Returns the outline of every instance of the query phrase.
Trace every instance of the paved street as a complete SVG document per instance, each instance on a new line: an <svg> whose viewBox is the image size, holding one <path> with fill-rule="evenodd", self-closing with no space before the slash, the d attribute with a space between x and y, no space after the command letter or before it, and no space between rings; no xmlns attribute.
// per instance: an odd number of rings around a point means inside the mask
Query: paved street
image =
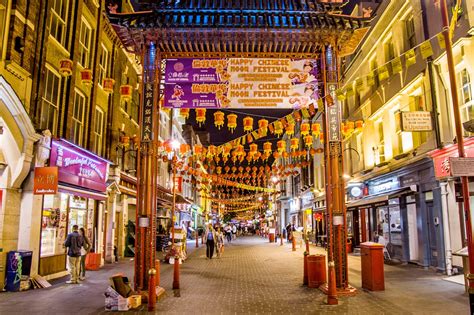
<svg viewBox="0 0 474 315"><path fill-rule="evenodd" d="M190 245L191 254L181 269L181 291L175 292L171 289L172 277L172 265L162 265L161 276L161 285L166 289L166 293L157 304L157 312L172 314L194 313L201 314L246 314L267 313L280 314L285 313L304 314L317 313L340 314L468 314L468 302L461 285L442 280L442 276L431 271L411 266L385 266L386 288L385 292L367 292L360 289L360 257L350 256L350 283L359 289L357 296L349 298L341 298L339 306L328 306L324 304L325 295L316 289L310 289L302 286L303 248L292 253L290 245L270 244L262 238L254 237L242 237L238 241L226 246L224 256L220 259L206 260L203 246L196 250ZM63 278L49 289L35 290L17 293L0 293L0 313L5 314L21 313L26 314L90 314L104 312L104 299L102 295L107 286L107 278L114 273L123 272L132 279L133 263L128 260L124 260L117 264L107 265L98 272L88 272L88 279L80 286L66 285ZM313 253L321 250L312 248Z"/></svg>

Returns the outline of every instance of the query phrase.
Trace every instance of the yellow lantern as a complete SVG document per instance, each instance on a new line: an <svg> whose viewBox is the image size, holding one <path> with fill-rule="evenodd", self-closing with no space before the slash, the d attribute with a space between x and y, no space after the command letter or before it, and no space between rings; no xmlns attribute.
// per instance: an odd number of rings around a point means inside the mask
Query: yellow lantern
<svg viewBox="0 0 474 315"><path fill-rule="evenodd" d="M287 135L289 136L293 136L294 134L294 130L295 124L293 123L288 123L287 127L285 129Z"/></svg>
<svg viewBox="0 0 474 315"><path fill-rule="evenodd" d="M324 133L320 133L319 137L321 145L322 144L324 143Z"/></svg>
<svg viewBox="0 0 474 315"><path fill-rule="evenodd" d="M362 132L363 125L363 121L361 120L359 120L355 122L355 125L356 131L360 132L361 130Z"/></svg>
<svg viewBox="0 0 474 315"><path fill-rule="evenodd" d="M220 130L220 129L224 124L224 118L225 116L223 112L221 111L216 111L214 114L214 123L216 127Z"/></svg>
<svg viewBox="0 0 474 315"><path fill-rule="evenodd" d="M237 115L235 114L228 114L227 117L227 125L232 134L233 132L237 126Z"/></svg>
<svg viewBox="0 0 474 315"><path fill-rule="evenodd" d="M240 157L245 155L245 151L243 145L238 145L236 149L236 154L239 158Z"/></svg>
<svg viewBox="0 0 474 315"><path fill-rule="evenodd" d="M210 157L214 157L216 154L216 146L214 145L210 145L208 148L207 156Z"/></svg>
<svg viewBox="0 0 474 315"><path fill-rule="evenodd" d="M277 148L278 152L283 153L281 152L286 152L286 141L284 140L279 140L277 143Z"/></svg>
<svg viewBox="0 0 474 315"><path fill-rule="evenodd" d="M311 130L313 135L316 136L318 136L320 133L321 129L321 125L318 123L313 123L311 126Z"/></svg>
<svg viewBox="0 0 474 315"><path fill-rule="evenodd" d="M206 109L204 108L198 108L194 111L196 111L196 120L200 126L205 122L206 118Z"/></svg>
<svg viewBox="0 0 474 315"><path fill-rule="evenodd" d="M348 123L347 121L347 125L348 133L352 133L354 130L354 123L353 121L349 121Z"/></svg>
<svg viewBox="0 0 474 315"><path fill-rule="evenodd" d="M245 131L249 132L253 130L253 118L248 116L243 119L244 131Z"/></svg>
<svg viewBox="0 0 474 315"><path fill-rule="evenodd" d="M268 126L268 120L264 119L260 119L258 122L258 128L260 129L260 133L265 133L266 130Z"/></svg>
<svg viewBox="0 0 474 315"><path fill-rule="evenodd" d="M299 147L299 138L294 137L296 138L291 138L290 141L290 148L292 151L296 151Z"/></svg>
<svg viewBox="0 0 474 315"><path fill-rule="evenodd" d="M180 153L183 155L187 154L190 150L190 146L187 144L181 144L180 147Z"/></svg>
<svg viewBox="0 0 474 315"><path fill-rule="evenodd" d="M189 108L180 108L179 112L181 117L185 118L183 119L187 119L189 118L190 110Z"/></svg>
<svg viewBox="0 0 474 315"><path fill-rule="evenodd" d="M274 131L275 135L279 136L283 134L283 125L281 121L275 121L274 126Z"/></svg>
<svg viewBox="0 0 474 315"><path fill-rule="evenodd" d="M309 123L302 123L300 127L301 135L305 136L309 134L310 128L310 127Z"/></svg>
<svg viewBox="0 0 474 315"><path fill-rule="evenodd" d="M271 154L272 148L272 143L270 142L265 142L263 145L263 152L266 154Z"/></svg>
<svg viewBox="0 0 474 315"><path fill-rule="evenodd" d="M228 157L230 156L230 152L231 148L232 147L226 146L225 145L222 153L222 157L225 158L223 157Z"/></svg>
<svg viewBox="0 0 474 315"><path fill-rule="evenodd" d="M258 149L258 145L254 143L253 143L249 145L250 149L250 155L252 155L256 154Z"/></svg>
<svg viewBox="0 0 474 315"><path fill-rule="evenodd" d="M220 166L219 165L216 169L217 174L221 174L222 172L222 167Z"/></svg>
<svg viewBox="0 0 474 315"><path fill-rule="evenodd" d="M304 142L306 147L312 147L313 141L313 136L311 135L308 135L304 136Z"/></svg>
<svg viewBox="0 0 474 315"><path fill-rule="evenodd" d="M203 146L198 144L195 144L193 150L194 148L194 154L198 156L202 154L203 152Z"/></svg>

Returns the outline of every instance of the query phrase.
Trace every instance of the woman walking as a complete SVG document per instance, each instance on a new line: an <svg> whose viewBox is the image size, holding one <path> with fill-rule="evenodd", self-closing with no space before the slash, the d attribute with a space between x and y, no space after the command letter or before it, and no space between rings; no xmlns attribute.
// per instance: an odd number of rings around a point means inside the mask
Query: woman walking
<svg viewBox="0 0 474 315"><path fill-rule="evenodd" d="M220 228L220 226L217 230L216 235L216 249L217 257L220 258L224 250L224 236Z"/></svg>
<svg viewBox="0 0 474 315"><path fill-rule="evenodd" d="M209 226L205 233L206 245L206 255L208 259L212 259L214 251L216 236L212 226L210 224Z"/></svg>
<svg viewBox="0 0 474 315"><path fill-rule="evenodd" d="M87 236L83 227L80 228L80 233L83 238L84 241L83 246L81 249L81 254L80 269L79 278L80 280L84 280L86 271L85 267L86 263L86 257L91 248L91 244L90 241Z"/></svg>

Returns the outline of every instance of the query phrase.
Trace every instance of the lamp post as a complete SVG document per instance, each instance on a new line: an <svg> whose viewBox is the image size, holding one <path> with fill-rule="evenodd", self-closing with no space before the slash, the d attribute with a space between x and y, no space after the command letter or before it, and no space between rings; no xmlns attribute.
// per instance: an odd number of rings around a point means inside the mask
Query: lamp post
<svg viewBox="0 0 474 315"><path fill-rule="evenodd" d="M176 198L176 174L177 168L178 150L180 147L180 143L176 140L171 140L171 147L173 155L171 160L172 166L172 179L173 183L172 188L172 194L173 198L171 216L171 250L174 251L175 241L175 223L174 216L175 218ZM175 253L174 265L173 282L173 289L179 289L180 285L179 284L179 258L178 260Z"/></svg>

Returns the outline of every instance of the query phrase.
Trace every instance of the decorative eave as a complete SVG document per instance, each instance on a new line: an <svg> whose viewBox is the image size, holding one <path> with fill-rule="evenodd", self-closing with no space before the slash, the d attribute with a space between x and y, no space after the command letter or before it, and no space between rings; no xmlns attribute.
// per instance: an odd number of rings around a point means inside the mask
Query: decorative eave
<svg viewBox="0 0 474 315"><path fill-rule="evenodd" d="M193 57L197 56L216 57L278 57L301 58L313 56L317 53L322 45L330 44L335 45L339 48L340 56L347 55L353 52L368 29L370 18L362 18L326 12L305 11L299 12L263 12L257 15L253 12L240 10L238 15L230 10L221 10L217 11L208 10L204 11L172 11L154 12L150 11L120 14L109 14L109 18L125 48L129 51L135 53L140 53L145 44L153 40L165 59L168 54L173 57Z"/></svg>

